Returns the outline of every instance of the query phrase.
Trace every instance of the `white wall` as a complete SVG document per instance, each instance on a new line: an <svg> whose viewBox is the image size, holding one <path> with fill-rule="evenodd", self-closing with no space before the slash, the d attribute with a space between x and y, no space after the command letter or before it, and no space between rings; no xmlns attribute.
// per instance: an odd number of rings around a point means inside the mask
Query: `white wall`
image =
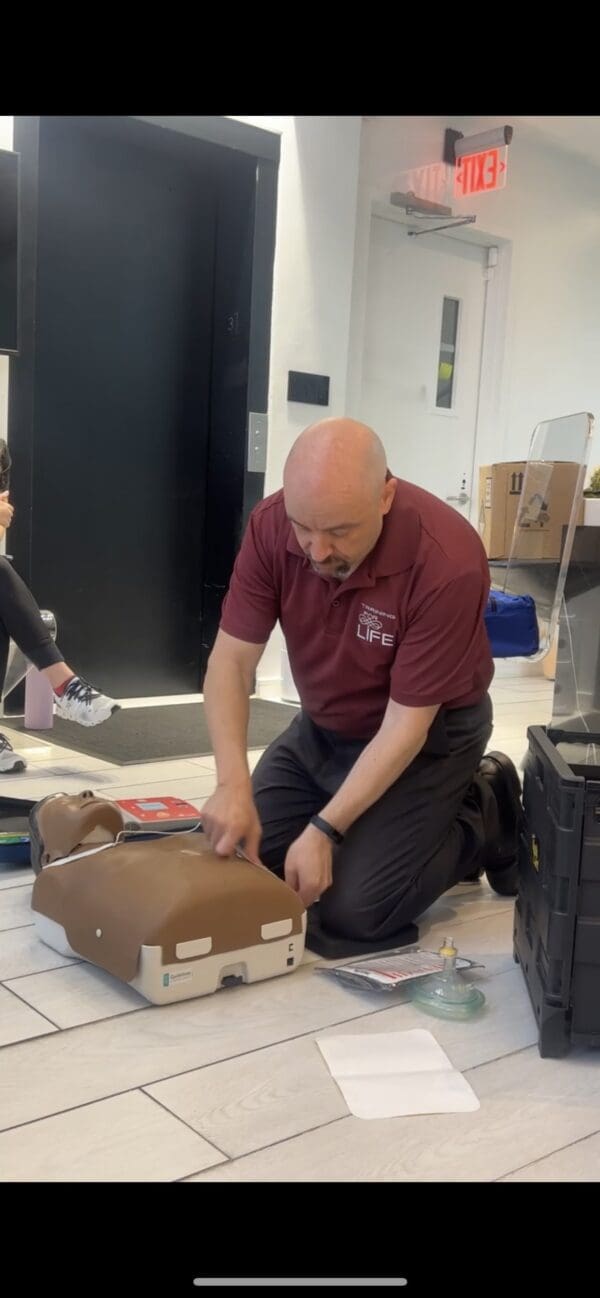
<svg viewBox="0 0 600 1298"><path fill-rule="evenodd" d="M367 120L363 129L351 346L351 371L359 383L370 204L372 196L388 197L393 188L406 191L407 171L440 160L446 124L471 135L505 121L514 125L514 136L508 151L508 181L505 190L452 202L454 210L477 215L476 228L513 245L506 323L506 347L501 381L491 419L490 433L496 460L525 457L533 428L540 420L586 409L600 417L600 168L546 142L543 137L513 118L451 119L402 117ZM591 462L600 460L600 431L596 431Z"/></svg>
<svg viewBox="0 0 600 1298"><path fill-rule="evenodd" d="M253 116L234 119L277 132L281 137L271 339L269 399L269 431L266 494L281 487L283 464L294 439L304 427L320 417L347 412L346 392L361 127L360 116L334 117L297 116L267 117ZM290 369L330 375L330 406L326 408L287 403L287 376ZM280 633L273 636L258 671L261 688L268 689L268 682L281 678Z"/></svg>
<svg viewBox="0 0 600 1298"><path fill-rule="evenodd" d="M0 355L0 438L6 438L7 432L8 375L9 371L9 360L7 356ZM0 149L13 149L13 117L0 115Z"/></svg>
<svg viewBox="0 0 600 1298"><path fill-rule="evenodd" d="M280 488L283 465L293 441L303 428L319 417L346 412L346 388L361 127L361 117L267 117L256 116L234 118L281 134L273 297L269 399L269 436L266 493ZM330 375L330 408L287 403L287 376L290 369Z"/></svg>

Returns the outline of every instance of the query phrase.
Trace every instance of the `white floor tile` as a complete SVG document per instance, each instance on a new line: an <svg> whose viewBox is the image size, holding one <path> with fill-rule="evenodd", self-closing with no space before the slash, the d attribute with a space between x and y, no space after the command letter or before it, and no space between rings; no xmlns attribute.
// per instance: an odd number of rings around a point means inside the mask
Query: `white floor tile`
<svg viewBox="0 0 600 1298"><path fill-rule="evenodd" d="M65 957L61 956L39 940L36 934L35 925L6 931L0 937L0 981L5 981L49 969L56 968L75 963Z"/></svg>
<svg viewBox="0 0 600 1298"><path fill-rule="evenodd" d="M97 767L93 769L80 769L75 759L67 765L54 767L53 763L38 763L20 775L3 777L3 788L8 796L21 797L38 800L54 792L77 793L88 787L98 793L105 792L110 798L114 790L122 787L170 784L175 794L174 784L198 778L198 769L190 762L180 761Z"/></svg>
<svg viewBox="0 0 600 1298"><path fill-rule="evenodd" d="M191 759L196 764L209 770L216 771L216 764L214 756L209 755L206 755ZM260 758L265 750L261 748L248 750L248 764L251 772L254 770Z"/></svg>
<svg viewBox="0 0 600 1298"><path fill-rule="evenodd" d="M80 963L19 978L14 981L5 980L5 985L10 989L15 989L23 1000L49 1018L61 1028L70 1028L147 1007L148 1002L134 990L102 970L86 962Z"/></svg>
<svg viewBox="0 0 600 1298"><path fill-rule="evenodd" d="M34 876L33 871L27 866L18 865L0 864L0 890L9 889L22 886L23 884L33 882Z"/></svg>
<svg viewBox="0 0 600 1298"><path fill-rule="evenodd" d="M0 1180L11 1182L65 1181L88 1182L146 1182L178 1179L196 1169L222 1162L221 1154L145 1095L134 1092L93 1104L0 1134Z"/></svg>
<svg viewBox="0 0 600 1298"><path fill-rule="evenodd" d="M166 1007L152 1007L58 1034L54 1045L50 1040L25 1043L11 1048L2 1059L0 1125L3 1129L133 1087L150 1084L188 1070L229 1058L339 1022L350 1021L372 1011L372 1006L359 1003L336 983L313 973L311 966L302 966L296 972L259 984L240 987Z"/></svg>
<svg viewBox="0 0 600 1298"><path fill-rule="evenodd" d="M209 772L199 772L190 779L177 779L170 781L164 778L154 784L148 782L132 784L127 784L111 787L110 794L105 790L106 795L113 799L174 797L190 801L194 805L200 805L215 789L215 776Z"/></svg>
<svg viewBox="0 0 600 1298"><path fill-rule="evenodd" d="M237 1156L273 1144L347 1114L347 1107L340 1092L327 1073L312 1037L281 1044L183 1075L147 1088L148 1093L231 1156Z"/></svg>
<svg viewBox="0 0 600 1298"><path fill-rule="evenodd" d="M534 1045L464 1072L480 1101L480 1110L469 1114L431 1115L364 1122L351 1116L251 1155L197 1178L203 1180L252 1181L433 1181L451 1182L495 1180L566 1145L597 1131L600 1090L600 1060L590 1053L585 1057L543 1061ZM439 1028L433 1032L440 1041Z"/></svg>
<svg viewBox="0 0 600 1298"><path fill-rule="evenodd" d="M216 772L216 762L214 756L208 754L198 757L189 759L193 764L204 769L206 771Z"/></svg>
<svg viewBox="0 0 600 1298"><path fill-rule="evenodd" d="M600 1182L600 1132L587 1138L582 1139L538 1161L530 1163L521 1169L502 1178L503 1181L524 1182Z"/></svg>
<svg viewBox="0 0 600 1298"><path fill-rule="evenodd" d="M413 1009L403 993L392 1002L346 988L316 972L319 959L307 951L305 965L293 975L164 1008L149 1007L135 992L90 965L65 960L39 941L29 919L30 869L0 866L0 980L0 1046L4 1046L0 1067L0 1175L8 1180L167 1180L177 1177L212 1180L600 1180L600 1058L592 1052L573 1052L566 1061L540 1061L537 1034L523 978L512 958L513 903L482 885L462 885L439 900L420 921L420 946L436 950L445 936L453 936L461 953L485 965L470 975L488 998L485 1015L464 1026L433 1019ZM429 1027L458 1067L465 1069L483 1105L479 1113L362 1123L350 1116L314 1045L314 1033L354 1030L361 1034L416 1025ZM0 780L6 795L32 797L89 787L109 797L161 794L185 797L201 806L214 787L215 765L212 755L120 767L52 744L27 738L28 772ZM495 725L492 743L519 764L526 751L526 726L549 721L553 686L539 676L499 675L494 683ZM219 1155L206 1140L214 1142L237 1161L218 1165ZM252 770L262 750L248 754ZM158 1107L151 1095L181 1120Z"/></svg>
<svg viewBox="0 0 600 1298"><path fill-rule="evenodd" d="M0 931L19 928L33 923L30 903L31 895L31 888L28 884L19 887L7 888L0 891Z"/></svg>
<svg viewBox="0 0 600 1298"><path fill-rule="evenodd" d="M56 1027L25 1003L9 989L0 986L0 1047L56 1031Z"/></svg>
<svg viewBox="0 0 600 1298"><path fill-rule="evenodd" d="M15 731L6 726L2 727L2 731L9 739L15 749L25 757L29 765L49 762L61 766L76 766L83 770L103 769L111 764L105 761L87 754L80 753L67 747L55 744L50 739L46 742L39 741L19 731ZM2 776L3 781L11 777Z"/></svg>
<svg viewBox="0 0 600 1298"><path fill-rule="evenodd" d="M146 1089L167 1107L233 1157L285 1140L300 1132L323 1125L349 1112L311 1036L276 1046L165 1081ZM513 969L486 983L487 1008L475 1029L473 1023L442 1022L428 1017L406 1002L364 1017L343 1030L361 1036L425 1026L432 1032L460 1070L496 1057L499 1053L518 1050L536 1040L536 1026L519 972ZM335 1035L340 1029L334 1026L318 1035ZM370 993L370 1004L380 1002Z"/></svg>

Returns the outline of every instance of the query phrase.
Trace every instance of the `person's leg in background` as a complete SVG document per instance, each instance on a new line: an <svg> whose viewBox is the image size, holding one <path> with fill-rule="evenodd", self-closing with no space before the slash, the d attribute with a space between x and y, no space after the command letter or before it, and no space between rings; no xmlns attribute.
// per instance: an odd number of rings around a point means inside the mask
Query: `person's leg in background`
<svg viewBox="0 0 600 1298"><path fill-rule="evenodd" d="M25 769L26 764L23 758L15 753L7 737L0 731L0 774L15 772ZM4 625L0 618L0 683L4 683L8 661L10 638Z"/></svg>
<svg viewBox="0 0 600 1298"><path fill-rule="evenodd" d="M4 682L11 638L39 671L46 675L55 695L55 708L59 716L85 726L94 726L108 719L118 707L114 700L103 694L75 673L65 661L43 622L37 605L29 589L6 558L0 556L0 683ZM14 753L6 736L0 734L0 773L23 769L26 765L23 758Z"/></svg>

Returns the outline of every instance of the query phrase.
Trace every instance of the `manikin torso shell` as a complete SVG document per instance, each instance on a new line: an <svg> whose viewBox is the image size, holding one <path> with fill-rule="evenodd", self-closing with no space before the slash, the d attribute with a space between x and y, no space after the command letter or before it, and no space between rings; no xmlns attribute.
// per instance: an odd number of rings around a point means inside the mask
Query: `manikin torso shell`
<svg viewBox="0 0 600 1298"><path fill-rule="evenodd" d="M128 983L135 977L142 945L162 947L166 964L176 961L176 945L207 938L212 955L262 944L264 927L290 920L289 934L302 933L304 908L299 898L285 883L265 869L234 857L217 857L201 833L183 833L152 840L122 842L81 856L74 855L60 864L44 866L33 886L32 908L63 927L72 950Z"/></svg>

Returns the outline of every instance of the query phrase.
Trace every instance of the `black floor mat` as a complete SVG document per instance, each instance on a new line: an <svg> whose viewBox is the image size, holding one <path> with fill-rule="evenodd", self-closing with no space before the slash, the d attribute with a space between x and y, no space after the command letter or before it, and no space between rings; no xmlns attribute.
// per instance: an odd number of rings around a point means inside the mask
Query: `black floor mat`
<svg viewBox="0 0 600 1298"><path fill-rule="evenodd" d="M121 709L106 722L96 727L87 728L56 718L52 729L41 731L29 730L25 732L40 739L119 765L210 755L213 751L207 726L204 705L195 703ZM248 743L249 749L266 747L288 727L298 711L297 707L254 698L250 703L250 717ZM12 730L24 731L23 718L5 717L5 724Z"/></svg>

